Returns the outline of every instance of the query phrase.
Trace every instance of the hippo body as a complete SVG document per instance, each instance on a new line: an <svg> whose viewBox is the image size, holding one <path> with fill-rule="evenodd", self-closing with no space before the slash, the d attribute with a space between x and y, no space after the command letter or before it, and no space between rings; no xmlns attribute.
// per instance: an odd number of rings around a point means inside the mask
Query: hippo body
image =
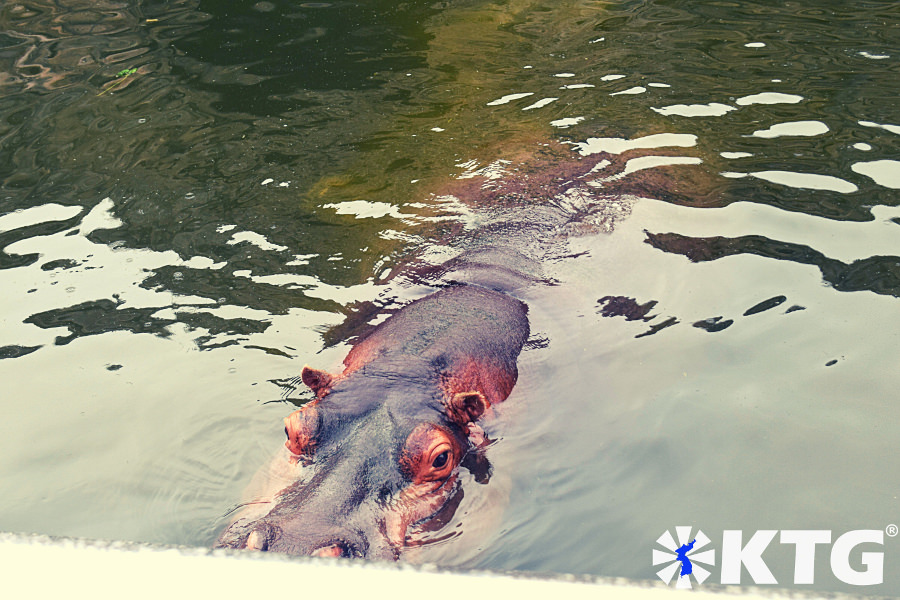
<svg viewBox="0 0 900 600"><path fill-rule="evenodd" d="M538 142L536 147L503 141L504 147L519 149L511 156L446 182L434 192L477 210L477 222L446 228L444 247L469 249L441 265L421 268L399 267L391 277L441 289L404 307L361 337L344 360L344 370L336 376L304 366L301 380L315 392L315 399L285 418L285 455L273 462L293 469L271 468L278 492L250 502L219 538L218 546L311 555L397 559L412 533L446 524L461 499L459 467L470 469L476 482L486 482L489 469L480 449L486 441L477 421L488 408L507 397L518 379L516 361L530 333L526 308L518 296L533 284L547 284L537 260L570 258L567 239L611 232L618 221L627 217L637 196L660 198L693 206L708 205L702 190L719 190L714 172L679 172L676 180L660 168L632 170L635 153L572 154L568 144ZM348 339L358 325L356 317L335 328L335 340Z"/></svg>
<svg viewBox="0 0 900 600"><path fill-rule="evenodd" d="M276 459L293 463L294 477L268 501L256 504L253 517L239 517L221 534L217 546L272 551L304 555L396 559L406 543L409 530L459 502L459 470L464 458L485 441L477 421L491 405L505 400L517 382L517 358L529 335L527 306L513 295L540 275L536 263L512 250L486 249L464 255L418 276L420 280L440 278L443 288L400 309L357 342L344 360L344 372L334 375L304 366L302 380L315 394L315 399L285 418L286 455Z"/></svg>

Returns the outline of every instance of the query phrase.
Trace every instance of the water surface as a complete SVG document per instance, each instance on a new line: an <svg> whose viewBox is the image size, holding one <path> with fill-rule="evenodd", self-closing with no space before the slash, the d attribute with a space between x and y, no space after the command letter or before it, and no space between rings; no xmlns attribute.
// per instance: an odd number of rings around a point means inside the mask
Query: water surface
<svg viewBox="0 0 900 600"><path fill-rule="evenodd" d="M211 545L252 474L282 444L281 418L310 396L289 384L304 363L335 370L348 349L349 329L337 327L367 301L390 308L425 292L388 276L413 260L437 260L459 250L459 240L516 205L569 202L592 209L590 226L571 227L544 258L547 274L559 283L528 291L533 333L514 394L488 425L493 478L485 487L470 478L456 519L408 559L454 566L657 579L650 554L662 532L688 524L719 540L724 529L881 529L900 520L895 438L900 277L898 7L890 2L492 2L31 2L9 2L0 9L0 371L6 417L0 425L0 530L196 545ZM885 584L860 590L835 579L824 554L817 555L815 589L900 594L900 548L885 536ZM774 543L765 557L780 585L791 586L792 554ZM587 184L584 165L599 165Z"/></svg>

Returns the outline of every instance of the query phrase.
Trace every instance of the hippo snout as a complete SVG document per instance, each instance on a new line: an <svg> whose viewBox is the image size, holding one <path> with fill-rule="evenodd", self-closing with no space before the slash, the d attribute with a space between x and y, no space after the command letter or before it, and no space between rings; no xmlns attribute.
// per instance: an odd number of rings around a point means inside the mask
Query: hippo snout
<svg viewBox="0 0 900 600"><path fill-rule="evenodd" d="M221 539L219 546L266 552L276 552L319 557L348 558L377 558L395 561L397 553L389 548L385 552L380 551L381 545L377 544L371 549L368 539L351 531L332 531L330 535L326 534L313 537L299 532L293 532L290 528L284 529L269 523L260 523L242 539L239 538L230 543Z"/></svg>

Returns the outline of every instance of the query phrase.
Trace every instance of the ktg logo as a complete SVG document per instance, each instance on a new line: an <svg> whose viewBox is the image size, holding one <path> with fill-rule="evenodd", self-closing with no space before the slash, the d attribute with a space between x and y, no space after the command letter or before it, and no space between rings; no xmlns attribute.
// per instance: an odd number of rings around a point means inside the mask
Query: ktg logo
<svg viewBox="0 0 900 600"><path fill-rule="evenodd" d="M720 584L741 584L742 566L755 584L774 584L778 583L761 556L777 534L782 545L794 546L793 584L813 584L817 545L831 545L830 564L833 575L845 584L861 586L882 584L883 580L884 551L871 551L871 545L883 546L885 530L891 538L899 532L895 525L890 525L884 530L856 530L845 532L832 541L832 531L825 530L760 530L753 533L745 544L742 530L725 530L722 535L720 577ZM675 577L677 588L693 588L693 582L701 584L712 575L708 568L716 565L716 550L708 547L711 539L699 529L693 536L691 526L675 526L675 536L668 530L656 540L663 549L653 549L652 566L664 565L656 575L669 585ZM857 547L869 543L869 549L856 552Z"/></svg>

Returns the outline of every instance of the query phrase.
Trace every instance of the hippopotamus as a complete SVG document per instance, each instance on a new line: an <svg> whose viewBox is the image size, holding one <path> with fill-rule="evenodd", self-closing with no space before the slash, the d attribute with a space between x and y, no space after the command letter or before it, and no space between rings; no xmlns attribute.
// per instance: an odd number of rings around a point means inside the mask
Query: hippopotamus
<svg viewBox="0 0 900 600"><path fill-rule="evenodd" d="M456 259L417 275L419 281L440 279L437 291L407 304L361 338L349 352L338 375L304 365L300 379L315 394L313 399L284 418L288 461L295 464L295 475L288 477L283 488L255 510L256 516L236 519L220 536L216 546L325 557L398 559L411 527L424 523L448 506L459 493L459 470L464 457L484 443L484 434L477 422L492 406L507 399L518 378L517 359L529 335L528 309L516 293L540 277L538 264L514 250L492 248L465 253Z"/></svg>
<svg viewBox="0 0 900 600"><path fill-rule="evenodd" d="M286 446L262 478L267 479L265 499L247 503L218 539L217 546L316 556L397 559L413 534L445 524L461 500L460 467L469 469L477 483L485 482L489 471L482 451L487 442L478 420L509 395L518 379L517 359L529 335L528 309L523 301L531 285L548 282L539 265L549 257L565 257L566 239L611 231L615 223L629 214L635 194L655 196L678 187L654 169L628 167L631 155L572 156L561 145L540 144L537 151L525 149L523 160L498 162L494 166L507 165L502 178L465 176L454 179L441 191L478 210L478 226L471 228L461 223L451 227L442 249L465 249L455 258L440 265L413 268L401 264L387 280L405 279L416 285L432 286L433 293L408 304L358 338L336 375L306 366L300 376L315 398L285 418ZM354 330L352 318L348 327L339 326L337 337Z"/></svg>

